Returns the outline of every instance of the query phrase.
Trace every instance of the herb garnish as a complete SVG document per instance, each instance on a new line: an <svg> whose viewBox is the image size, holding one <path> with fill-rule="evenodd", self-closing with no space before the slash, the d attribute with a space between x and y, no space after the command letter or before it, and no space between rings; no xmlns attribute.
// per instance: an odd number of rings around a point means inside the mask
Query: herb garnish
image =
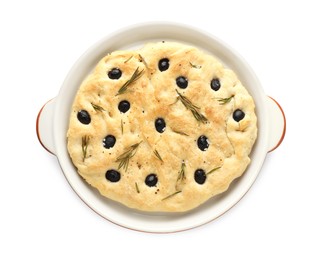
<svg viewBox="0 0 321 260"><path fill-rule="evenodd" d="M162 199L162 201L168 199L181 192L183 191L177 191L169 195Z"/></svg>
<svg viewBox="0 0 321 260"><path fill-rule="evenodd" d="M177 94L179 95L178 98L183 104L186 108L190 110L197 121L204 123L205 123L209 120L197 110L201 109L200 108L200 107L195 106L189 99L181 94L176 90Z"/></svg>
<svg viewBox="0 0 321 260"><path fill-rule="evenodd" d="M172 130L174 133L186 136L190 136L189 135L183 132L172 129Z"/></svg>
<svg viewBox="0 0 321 260"><path fill-rule="evenodd" d="M123 120L121 118L121 132L123 135Z"/></svg>
<svg viewBox="0 0 321 260"><path fill-rule="evenodd" d="M191 67L198 69L199 69L203 66L199 65L196 65L190 62L188 63L192 66Z"/></svg>
<svg viewBox="0 0 321 260"><path fill-rule="evenodd" d="M221 168L221 166L220 166L218 167L217 167L213 169L206 173L206 175L212 174L212 173Z"/></svg>
<svg viewBox="0 0 321 260"><path fill-rule="evenodd" d="M106 110L100 106L97 105L93 103L91 103L91 104L95 110L96 111L100 111L101 112Z"/></svg>
<svg viewBox="0 0 321 260"><path fill-rule="evenodd" d="M82 137L82 146L83 162L84 162L87 156L87 150L89 142L89 136L86 135Z"/></svg>
<svg viewBox="0 0 321 260"><path fill-rule="evenodd" d="M118 169L121 169L123 166L126 172L127 171L129 163L129 160L136 154L137 150L137 149L139 145L142 141L140 142L135 144L131 146L130 147L128 150L119 156L117 157L116 162L120 162L119 163Z"/></svg>
<svg viewBox="0 0 321 260"><path fill-rule="evenodd" d="M137 182L135 182L135 185L137 193L141 193L140 192Z"/></svg>
<svg viewBox="0 0 321 260"><path fill-rule="evenodd" d="M155 148L154 152L155 156L161 161L163 162L163 160L157 150Z"/></svg>
<svg viewBox="0 0 321 260"><path fill-rule="evenodd" d="M221 106L222 105L223 105L231 101L231 99L235 96L233 95L227 98L219 98L218 100Z"/></svg>
<svg viewBox="0 0 321 260"><path fill-rule="evenodd" d="M181 190L181 188L180 188L183 183L184 180L186 179L185 172L186 165L184 161L182 161L181 168L181 169L178 174L177 181L176 179L176 184L175 186L176 190Z"/></svg>
<svg viewBox="0 0 321 260"><path fill-rule="evenodd" d="M140 59L146 67L148 69L149 69L148 64L147 64L145 59L140 55L142 54L139 54L139 57Z"/></svg>
<svg viewBox="0 0 321 260"><path fill-rule="evenodd" d="M139 67L137 67L137 68L129 80L125 82L122 86L118 91L116 95L117 96L125 93L128 89L129 85L135 82L136 81L143 75L144 71L144 70L139 71Z"/></svg>
<svg viewBox="0 0 321 260"><path fill-rule="evenodd" d="M178 179L177 177L177 182L180 181L184 181L182 180L186 179L185 174L185 169L186 165L184 161L183 161L181 165L181 170L179 172Z"/></svg>
<svg viewBox="0 0 321 260"><path fill-rule="evenodd" d="M126 63L131 59L133 58L133 55L131 56L126 60L123 62Z"/></svg>

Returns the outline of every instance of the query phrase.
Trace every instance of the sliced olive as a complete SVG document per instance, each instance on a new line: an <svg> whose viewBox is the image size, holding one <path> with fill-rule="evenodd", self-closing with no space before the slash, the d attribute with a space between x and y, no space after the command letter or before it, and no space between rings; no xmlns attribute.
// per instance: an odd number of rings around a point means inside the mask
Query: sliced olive
<svg viewBox="0 0 321 260"><path fill-rule="evenodd" d="M115 170L111 169L113 170L108 170L105 175L105 177L108 181L113 182L118 182L120 180L121 176L119 172Z"/></svg>
<svg viewBox="0 0 321 260"><path fill-rule="evenodd" d="M206 151L208 149L209 145L208 138L205 136L203 135L199 137L197 141L198 148L203 151Z"/></svg>
<svg viewBox="0 0 321 260"><path fill-rule="evenodd" d="M147 175L145 179L145 184L150 187L156 186L156 185L158 181L157 175L153 173L152 173L148 175Z"/></svg>
<svg viewBox="0 0 321 260"><path fill-rule="evenodd" d="M204 184L206 180L206 176L207 178L205 171L201 169L197 169L194 174L194 180L199 184Z"/></svg>
<svg viewBox="0 0 321 260"><path fill-rule="evenodd" d="M111 148L115 145L116 141L116 140L115 136L111 135L107 135L103 140L103 145L106 149L110 149Z"/></svg>
<svg viewBox="0 0 321 260"><path fill-rule="evenodd" d="M118 108L120 112L125 113L130 109L130 103L126 100L121 101L118 105Z"/></svg>
<svg viewBox="0 0 321 260"><path fill-rule="evenodd" d="M221 86L220 81L218 78L214 78L211 82L210 86L211 84L211 89L215 91L218 91L219 90Z"/></svg>
<svg viewBox="0 0 321 260"><path fill-rule="evenodd" d="M245 116L245 114L242 110L238 109L236 109L233 113L233 119L237 122L241 121Z"/></svg>
<svg viewBox="0 0 321 260"><path fill-rule="evenodd" d="M155 126L156 130L160 133L163 133L165 131L166 125L165 120L162 118L157 118L155 121Z"/></svg>
<svg viewBox="0 0 321 260"><path fill-rule="evenodd" d="M169 68L170 62L169 64L169 59L165 58L164 58L160 60L158 64L158 67L160 71L165 71Z"/></svg>
<svg viewBox="0 0 321 260"><path fill-rule="evenodd" d="M183 89L187 88L188 84L188 80L184 77L182 76L178 76L180 77L176 78L176 83L178 87Z"/></svg>
<svg viewBox="0 0 321 260"><path fill-rule="evenodd" d="M77 117L79 121L83 124L87 124L86 125L90 124L91 120L91 118L89 114L86 110L81 110L77 113Z"/></svg>
<svg viewBox="0 0 321 260"><path fill-rule="evenodd" d="M108 77L111 79L116 80L120 78L122 74L122 71L118 68L114 68L108 72Z"/></svg>

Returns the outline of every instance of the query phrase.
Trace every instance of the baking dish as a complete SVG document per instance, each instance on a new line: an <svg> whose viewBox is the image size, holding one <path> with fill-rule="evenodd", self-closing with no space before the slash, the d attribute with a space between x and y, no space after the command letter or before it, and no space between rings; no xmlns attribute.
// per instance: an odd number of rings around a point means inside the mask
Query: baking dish
<svg viewBox="0 0 321 260"><path fill-rule="evenodd" d="M286 127L286 120L281 106L272 98L265 94L255 74L243 58L225 43L213 36L201 30L186 25L162 22L139 24L122 29L104 38L95 44L82 55L70 70L57 96L47 102L41 109L37 118L36 127L38 139L45 149L56 156L63 172L71 187L86 204L97 213L106 219L121 226L141 231L162 233L186 230L206 223L223 214L240 200L250 188L259 173L268 152L272 151L278 147L284 138ZM250 156L252 161L243 176L234 181L226 192L211 199L196 209L183 213L147 213L133 210L101 196L98 191L88 185L78 174L69 157L66 142L66 136L71 108L76 93L82 81L91 71L100 59L110 52L121 49L137 48L148 42L154 42L163 40L180 42L192 45L214 55L228 67L234 70L255 101L258 120L258 137Z"/></svg>

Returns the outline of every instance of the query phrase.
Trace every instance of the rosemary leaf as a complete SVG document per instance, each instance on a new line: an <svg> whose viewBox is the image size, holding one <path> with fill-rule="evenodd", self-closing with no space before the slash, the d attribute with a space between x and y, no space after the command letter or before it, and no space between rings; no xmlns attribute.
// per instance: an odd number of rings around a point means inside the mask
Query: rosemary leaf
<svg viewBox="0 0 321 260"><path fill-rule="evenodd" d="M179 100L180 99L176 98L175 102L174 102L168 105L171 106L177 103Z"/></svg>
<svg viewBox="0 0 321 260"><path fill-rule="evenodd" d="M189 135L183 132L175 130L172 129L172 130L174 133L186 136L190 136Z"/></svg>
<svg viewBox="0 0 321 260"><path fill-rule="evenodd" d="M87 150L89 142L89 136L86 135L82 137L82 146L83 162L84 162L87 156Z"/></svg>
<svg viewBox="0 0 321 260"><path fill-rule="evenodd" d="M184 181L182 180L186 179L185 174L185 169L186 165L184 161L183 161L181 165L181 169L178 176L177 181L177 182L180 181Z"/></svg>
<svg viewBox="0 0 321 260"><path fill-rule="evenodd" d="M133 55L131 56L126 60L123 62L126 63L133 58Z"/></svg>
<svg viewBox="0 0 321 260"><path fill-rule="evenodd" d="M162 162L163 162L163 160L157 150L155 149L154 153L157 158Z"/></svg>
<svg viewBox="0 0 321 260"><path fill-rule="evenodd" d="M137 182L135 182L135 185L137 193L141 193L140 192Z"/></svg>
<svg viewBox="0 0 321 260"><path fill-rule="evenodd" d="M175 188L177 190L182 190L182 186L184 183L185 178L186 180L185 171L186 165L184 161L183 161L181 165L181 169L178 173L178 176L176 181Z"/></svg>
<svg viewBox="0 0 321 260"><path fill-rule="evenodd" d="M201 122L204 123L208 121L206 117L197 111L191 110L193 115L196 119L196 120Z"/></svg>
<svg viewBox="0 0 321 260"><path fill-rule="evenodd" d="M232 96L231 96L227 98L219 98L218 101L219 101L220 105L225 105L223 104L229 103L234 96L233 94Z"/></svg>
<svg viewBox="0 0 321 260"><path fill-rule="evenodd" d="M192 103L189 99L181 94L176 90L177 94L179 95L178 98L183 104L185 107L191 111L196 120L202 123L205 123L209 120L206 117L199 112L200 107L198 107Z"/></svg>
<svg viewBox="0 0 321 260"><path fill-rule="evenodd" d="M91 103L91 104L95 110L96 111L100 111L101 112L106 110L100 106L99 106L95 104Z"/></svg>
<svg viewBox="0 0 321 260"><path fill-rule="evenodd" d="M206 173L206 175L212 174L212 173L221 168L221 166L219 167L217 167L213 169Z"/></svg>
<svg viewBox="0 0 321 260"><path fill-rule="evenodd" d="M191 67L198 69L199 69L203 66L200 65L197 65L193 64L190 62L188 63L192 66Z"/></svg>
<svg viewBox="0 0 321 260"><path fill-rule="evenodd" d="M162 199L162 201L163 201L170 198L179 193L183 191L177 191L169 195Z"/></svg>
<svg viewBox="0 0 321 260"><path fill-rule="evenodd" d="M140 55L142 54L139 54L139 57L148 70L149 70L148 64L147 64L145 59Z"/></svg>
<svg viewBox="0 0 321 260"><path fill-rule="evenodd" d="M121 132L123 135L123 120L121 118Z"/></svg>
<svg viewBox="0 0 321 260"><path fill-rule="evenodd" d="M122 86L118 91L116 95L117 96L123 94L127 91L129 86L136 81L143 75L144 71L144 70L139 71L139 67L137 67L137 68L129 80L125 82Z"/></svg>
<svg viewBox="0 0 321 260"><path fill-rule="evenodd" d="M139 145L142 141L140 142L135 144L131 146L130 147L129 149L119 156L117 157L116 162L119 163L118 169L121 169L122 167L127 171L129 163L129 160L136 154L137 150L137 149Z"/></svg>

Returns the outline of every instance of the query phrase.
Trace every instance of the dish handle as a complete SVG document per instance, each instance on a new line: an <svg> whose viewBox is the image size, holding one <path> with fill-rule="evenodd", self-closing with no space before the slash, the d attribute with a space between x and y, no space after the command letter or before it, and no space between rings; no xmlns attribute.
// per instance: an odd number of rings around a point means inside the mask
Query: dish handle
<svg viewBox="0 0 321 260"><path fill-rule="evenodd" d="M286 118L283 110L279 103L274 99L268 95L267 99L267 103L270 127L269 132L269 147L268 152L271 152L275 150L282 142L284 138L286 131Z"/></svg>
<svg viewBox="0 0 321 260"><path fill-rule="evenodd" d="M53 118L55 103L55 97L44 104L42 108L40 110L37 117L36 124L36 131L38 139L40 143L43 147L45 149L52 154L55 155L54 139L53 132Z"/></svg>
<svg viewBox="0 0 321 260"><path fill-rule="evenodd" d="M55 104L55 97L44 104L40 110L37 117L36 124L36 131L38 139L41 145L49 152L55 156L55 150L53 138L53 115ZM286 118L283 110L279 103L273 98L268 96L267 98L267 102L269 113L270 126L269 137L269 146L268 152L274 151L282 142L284 138L286 131Z"/></svg>

